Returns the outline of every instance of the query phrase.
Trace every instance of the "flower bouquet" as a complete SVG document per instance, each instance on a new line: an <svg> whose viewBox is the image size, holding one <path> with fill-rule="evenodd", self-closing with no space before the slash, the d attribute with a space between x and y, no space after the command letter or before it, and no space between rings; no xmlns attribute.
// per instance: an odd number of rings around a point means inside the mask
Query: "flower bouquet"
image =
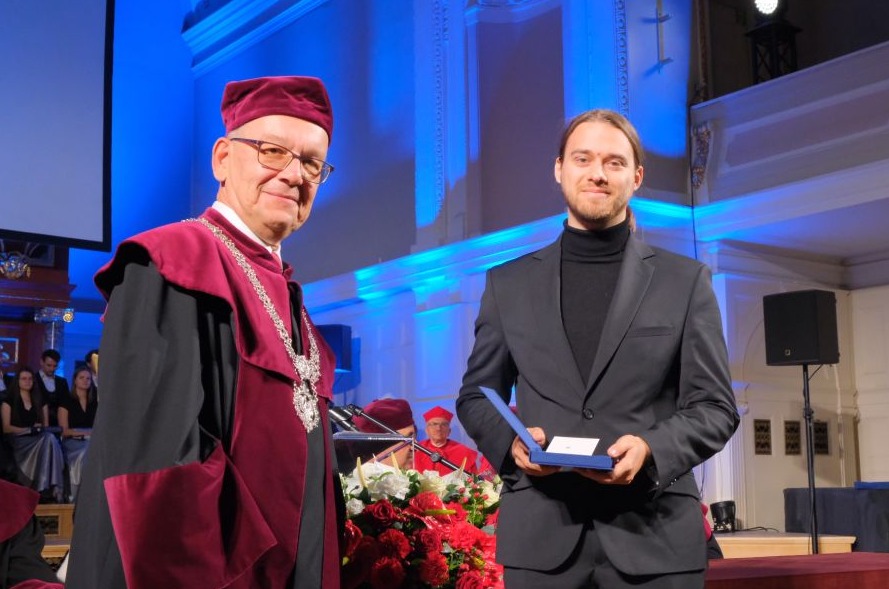
<svg viewBox="0 0 889 589"><path fill-rule="evenodd" d="M354 472L341 478L346 501L347 516L342 575L344 589L400 589L429 588L466 589L503 587L502 567L494 562L495 540L493 533L498 512L500 483L476 479L459 471L443 476L431 471L403 470L378 463L359 464Z"/></svg>

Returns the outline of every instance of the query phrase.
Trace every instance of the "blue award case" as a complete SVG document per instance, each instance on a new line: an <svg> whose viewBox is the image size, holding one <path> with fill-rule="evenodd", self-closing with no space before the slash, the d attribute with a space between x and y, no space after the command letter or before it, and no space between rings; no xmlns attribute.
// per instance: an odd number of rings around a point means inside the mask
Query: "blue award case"
<svg viewBox="0 0 889 589"><path fill-rule="evenodd" d="M525 426L495 391L487 387L480 387L481 390L528 448L530 452L530 459L534 464L557 466L568 469L573 468L582 468L609 471L613 469L613 459L606 455L582 455L548 452L535 442Z"/></svg>

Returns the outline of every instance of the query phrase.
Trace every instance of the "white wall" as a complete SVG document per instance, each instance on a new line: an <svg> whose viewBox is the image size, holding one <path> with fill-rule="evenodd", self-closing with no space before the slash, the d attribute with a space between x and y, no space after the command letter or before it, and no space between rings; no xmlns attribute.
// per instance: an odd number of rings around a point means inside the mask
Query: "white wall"
<svg viewBox="0 0 889 589"><path fill-rule="evenodd" d="M889 445L889 285L857 290L851 294L855 379L857 387L858 437L860 448L860 461L861 481L889 481L889 461L886 456Z"/></svg>

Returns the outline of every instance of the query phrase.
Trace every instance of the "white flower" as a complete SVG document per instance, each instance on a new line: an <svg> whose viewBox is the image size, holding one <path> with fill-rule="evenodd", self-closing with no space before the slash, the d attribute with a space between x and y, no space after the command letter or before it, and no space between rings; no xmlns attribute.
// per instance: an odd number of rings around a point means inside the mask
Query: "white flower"
<svg viewBox="0 0 889 589"><path fill-rule="evenodd" d="M420 477L420 492L430 492L435 493L438 497L443 499L446 493L448 483L435 471L426 470Z"/></svg>
<svg viewBox="0 0 889 589"><path fill-rule="evenodd" d="M482 480L479 484L483 494L488 498L484 500L484 507L490 507L499 501L500 497L499 490L492 481Z"/></svg>
<svg viewBox="0 0 889 589"><path fill-rule="evenodd" d="M367 488L373 500L377 500L383 498L396 498L400 500L404 499L410 489L410 480L404 473L396 471L393 469L376 476L367 477Z"/></svg>
<svg viewBox="0 0 889 589"><path fill-rule="evenodd" d="M393 467L379 462L368 462L361 465L361 471L366 479L375 478L388 473L392 473L396 472ZM357 478L357 467L353 473Z"/></svg>
<svg viewBox="0 0 889 589"><path fill-rule="evenodd" d="M360 500L356 498L352 498L347 501L346 505L346 509L348 516L353 517L358 515L365 509L365 504Z"/></svg>
<svg viewBox="0 0 889 589"><path fill-rule="evenodd" d="M441 477L445 485L455 485L458 489L462 488L465 489L467 484L466 475L459 471L453 471ZM464 489L463 495L466 496L466 492Z"/></svg>

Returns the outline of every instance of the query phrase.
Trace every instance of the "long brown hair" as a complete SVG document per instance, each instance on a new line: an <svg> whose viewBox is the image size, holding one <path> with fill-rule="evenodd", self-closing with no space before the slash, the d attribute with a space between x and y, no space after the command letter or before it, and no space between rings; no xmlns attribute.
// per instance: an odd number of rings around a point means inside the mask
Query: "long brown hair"
<svg viewBox="0 0 889 589"><path fill-rule="evenodd" d="M20 368L14 375L13 381L11 383L8 390L8 399L11 406L24 408L19 381L20 377L22 373L29 373L32 377L32 386L30 393L31 403L32 407L42 408L43 402L41 393L36 381L37 377L37 372L26 366Z"/></svg>
<svg viewBox="0 0 889 589"><path fill-rule="evenodd" d="M92 377L92 371L88 365L82 364L75 369L72 376L69 394L72 398L79 401L76 392L76 381L79 374L83 372L86 372L90 374L90 385L87 390L88 394L88 404L96 400L96 387Z"/></svg>

